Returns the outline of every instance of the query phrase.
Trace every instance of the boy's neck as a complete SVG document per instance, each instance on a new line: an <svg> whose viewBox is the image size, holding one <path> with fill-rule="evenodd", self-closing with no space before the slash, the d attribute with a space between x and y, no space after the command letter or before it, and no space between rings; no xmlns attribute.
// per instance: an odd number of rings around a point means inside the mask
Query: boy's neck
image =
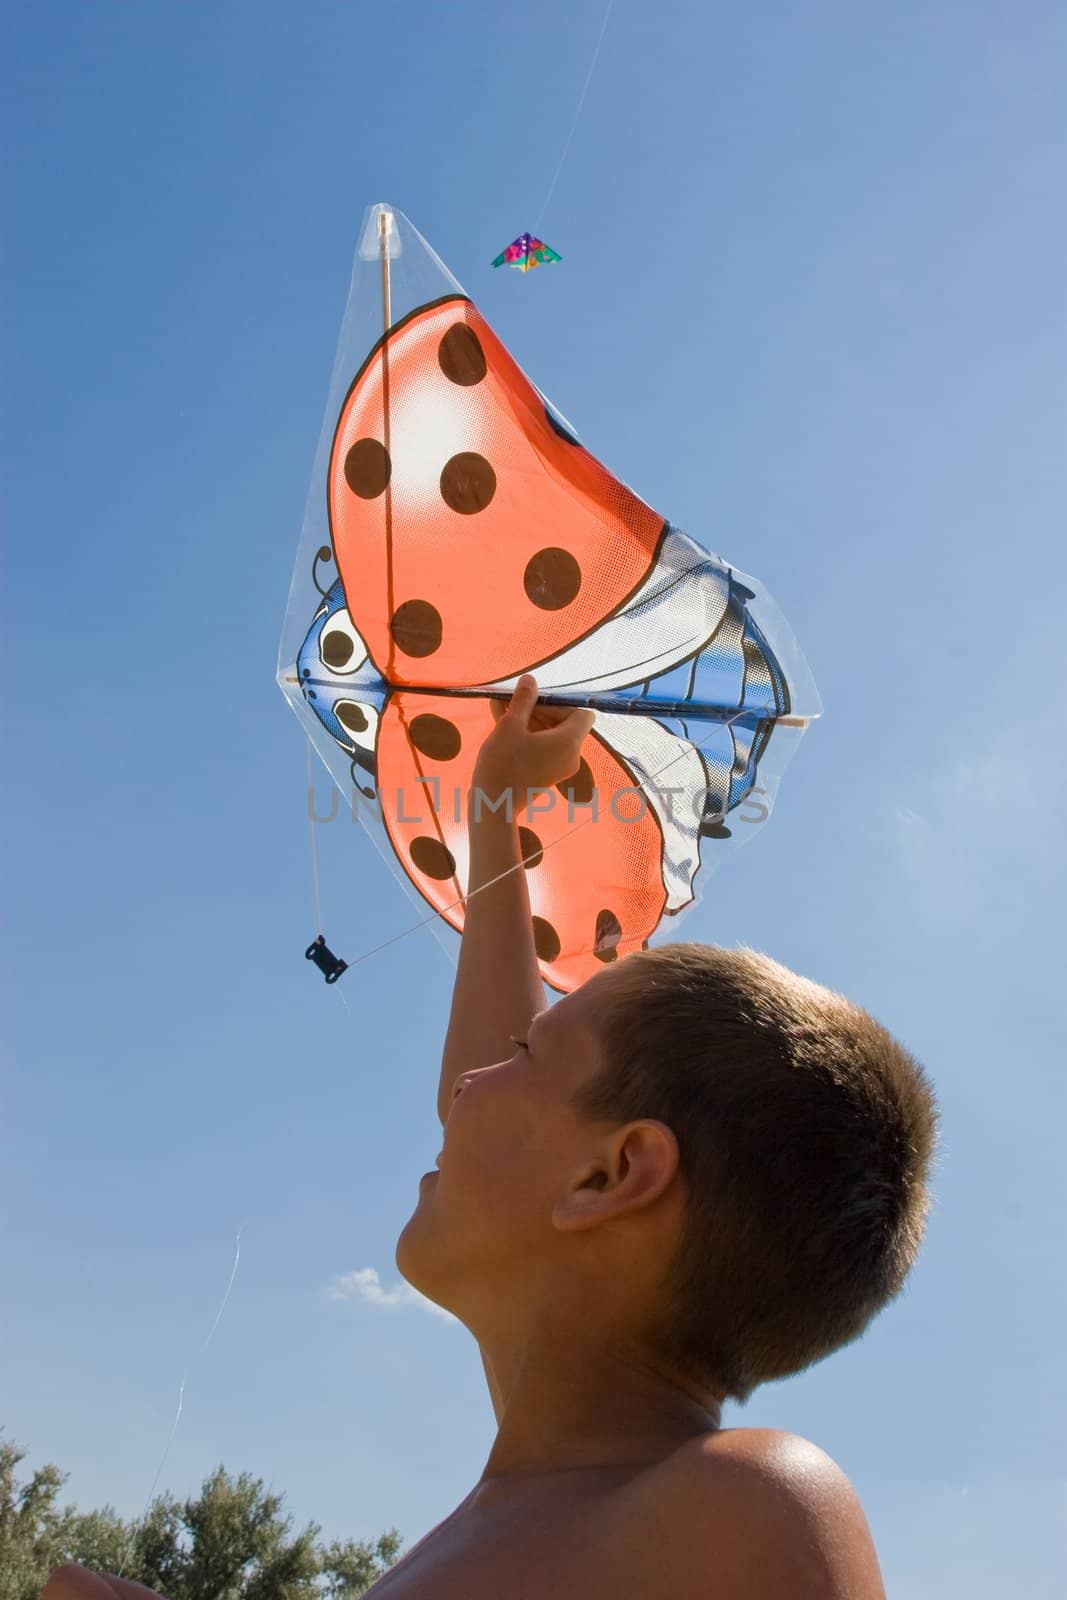
<svg viewBox="0 0 1067 1600"><path fill-rule="evenodd" d="M717 1430L720 1423L720 1404L638 1350L609 1345L600 1334L593 1338L553 1327L512 1344L508 1353L483 1343L486 1359L492 1363L504 1404L497 1434L483 1473L483 1483L521 1475L644 1465L664 1458L688 1439Z"/></svg>

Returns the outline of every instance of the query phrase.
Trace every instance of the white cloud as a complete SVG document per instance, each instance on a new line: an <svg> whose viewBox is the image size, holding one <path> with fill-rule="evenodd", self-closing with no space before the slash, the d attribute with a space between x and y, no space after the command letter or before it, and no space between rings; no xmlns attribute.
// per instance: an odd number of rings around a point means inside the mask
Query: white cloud
<svg viewBox="0 0 1067 1600"><path fill-rule="evenodd" d="M388 1288L383 1285L377 1270L371 1267L363 1267L338 1276L326 1291L330 1299L343 1302L358 1298L366 1304L385 1310L401 1309L414 1306L420 1307L449 1322L458 1321L453 1315L433 1302L401 1279Z"/></svg>

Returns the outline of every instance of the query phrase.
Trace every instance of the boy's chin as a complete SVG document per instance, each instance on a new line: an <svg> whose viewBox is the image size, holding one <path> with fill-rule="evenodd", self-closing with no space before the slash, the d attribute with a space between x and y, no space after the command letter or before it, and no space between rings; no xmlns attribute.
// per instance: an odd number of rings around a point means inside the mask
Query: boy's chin
<svg viewBox="0 0 1067 1600"><path fill-rule="evenodd" d="M416 1211L405 1225L398 1239L395 1254L395 1262L398 1270L407 1283L427 1297L439 1303L439 1274L433 1273L432 1244L423 1235L417 1207Z"/></svg>
<svg viewBox="0 0 1067 1600"><path fill-rule="evenodd" d="M451 1248L437 1217L418 1205L400 1233L395 1250L395 1264L400 1274L410 1286L461 1321L466 1322L462 1308L468 1297L465 1290L471 1276L471 1264Z"/></svg>

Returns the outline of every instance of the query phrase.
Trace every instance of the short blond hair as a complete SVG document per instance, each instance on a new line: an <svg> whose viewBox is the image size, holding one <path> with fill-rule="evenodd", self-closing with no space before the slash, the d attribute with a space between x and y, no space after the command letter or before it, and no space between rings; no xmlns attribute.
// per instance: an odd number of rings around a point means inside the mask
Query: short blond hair
<svg viewBox="0 0 1067 1600"><path fill-rule="evenodd" d="M669 1125L679 1142L681 1173L687 1188L687 1221L667 1278L662 1314L649 1334L662 1356L724 1398L745 1399L758 1384L796 1372L858 1336L877 1312L899 1292L921 1244L928 1207L927 1183L938 1115L930 1083L914 1057L863 1009L756 952L682 943L628 956L600 1036L606 1064L574 1099L579 1114L624 1122L653 1118Z"/></svg>

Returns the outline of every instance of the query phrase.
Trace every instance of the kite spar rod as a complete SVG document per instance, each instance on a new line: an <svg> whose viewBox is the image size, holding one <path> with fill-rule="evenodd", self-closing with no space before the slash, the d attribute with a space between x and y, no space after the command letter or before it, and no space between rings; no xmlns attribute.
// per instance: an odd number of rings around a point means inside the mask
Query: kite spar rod
<svg viewBox="0 0 1067 1600"><path fill-rule="evenodd" d="M383 327L382 350L383 439L387 460L391 462L389 345L388 338L391 322L390 236L394 231L394 215L383 207L378 213L378 235L381 272L381 288ZM387 593L387 614L390 619L388 654L388 679L394 681L394 643L392 621L395 614L395 602L393 576L393 526L390 471L386 483L384 499ZM435 825L441 845L446 847L439 823L435 816ZM414 760L421 779L424 775L417 754Z"/></svg>
<svg viewBox="0 0 1067 1600"><path fill-rule="evenodd" d="M387 333L391 324L391 296L388 239L392 218L389 212L382 210L378 216L378 225L381 266L381 283L383 314L383 333Z"/></svg>
<svg viewBox="0 0 1067 1600"><path fill-rule="evenodd" d="M378 213L378 235L381 277L382 317L383 322L382 361L383 442L387 462L391 462L390 383L388 336L391 325L390 237L395 227L393 214L383 207ZM390 682L394 676L394 643L391 623L395 610L393 571L393 526L390 469L386 481L384 499L387 616L390 620L387 671Z"/></svg>

